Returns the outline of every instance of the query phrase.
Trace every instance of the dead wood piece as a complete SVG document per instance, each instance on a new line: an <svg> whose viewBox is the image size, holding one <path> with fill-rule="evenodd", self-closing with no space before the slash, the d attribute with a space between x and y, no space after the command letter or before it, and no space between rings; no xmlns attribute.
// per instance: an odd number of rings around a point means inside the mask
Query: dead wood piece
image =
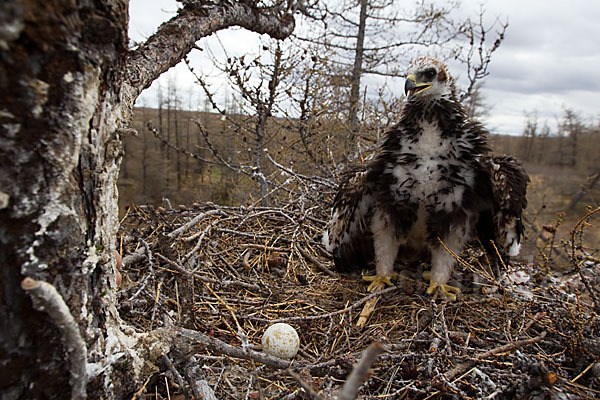
<svg viewBox="0 0 600 400"><path fill-rule="evenodd" d="M30 297L36 310L47 313L60 331L62 335L69 364L71 391L71 399L83 399L87 398L86 387L88 377L87 372L87 348L80 333L78 325L61 295L57 291L55 287L49 283L32 279L33 278L25 278L21 283L22 289L26 291Z"/></svg>
<svg viewBox="0 0 600 400"><path fill-rule="evenodd" d="M311 398L319 400L326 400L318 393L306 382L302 379L302 377L291 370L286 371L290 376L294 378L302 388Z"/></svg>
<svg viewBox="0 0 600 400"><path fill-rule="evenodd" d="M175 238L183 234L201 222L205 218L213 215L222 214L222 210L216 209L214 210L210 210L206 212L200 214L195 217L190 221L184 224L180 227L168 234L167 236L171 238Z"/></svg>
<svg viewBox="0 0 600 400"><path fill-rule="evenodd" d="M174 327L157 331L157 335L162 334L176 346L178 345L187 346L191 345L196 346L200 346L220 354L224 354L238 359L251 360L264 364L272 368L281 369L286 369L293 365L300 368L305 367L305 363L295 363L249 349L245 349L241 347L232 346L218 339L210 337L200 332L178 327Z"/></svg>
<svg viewBox="0 0 600 400"><path fill-rule="evenodd" d="M159 357L158 362L161 363L164 369L169 371L175 379L179 388L184 395L186 400L191 400L191 395L186 384L184 383L183 379L169 358L166 354L163 354Z"/></svg>
<svg viewBox="0 0 600 400"><path fill-rule="evenodd" d="M382 344L378 342L374 342L365 350L358 364L354 368L349 376L340 393L337 399L344 400L351 400L355 399L359 388L362 384L369 376L370 368L380 354L383 352L384 348Z"/></svg>
<svg viewBox="0 0 600 400"><path fill-rule="evenodd" d="M328 275L335 278L339 277L339 275L335 273L328 268L323 264L315 257L312 255L301 246L296 246L301 255L306 258L314 264L320 270L324 272Z"/></svg>
<svg viewBox="0 0 600 400"><path fill-rule="evenodd" d="M144 259L146 251L144 247L139 247L134 253L126 256L122 259L122 264L126 266L129 266L134 264Z"/></svg>

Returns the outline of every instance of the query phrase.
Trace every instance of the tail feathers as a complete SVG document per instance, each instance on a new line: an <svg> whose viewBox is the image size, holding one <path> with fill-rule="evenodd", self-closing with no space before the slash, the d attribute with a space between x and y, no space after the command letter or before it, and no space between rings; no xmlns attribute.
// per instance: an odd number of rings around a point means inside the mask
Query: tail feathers
<svg viewBox="0 0 600 400"><path fill-rule="evenodd" d="M519 218L515 218L509 225L506 230L506 240L504 246L507 250L508 256L513 257L518 255L520 250L522 233L522 224Z"/></svg>
<svg viewBox="0 0 600 400"><path fill-rule="evenodd" d="M338 272L348 272L359 269L364 269L370 267L374 259L373 239L371 234L367 234L361 237L354 237L352 242L348 243L343 243L332 250L335 268Z"/></svg>

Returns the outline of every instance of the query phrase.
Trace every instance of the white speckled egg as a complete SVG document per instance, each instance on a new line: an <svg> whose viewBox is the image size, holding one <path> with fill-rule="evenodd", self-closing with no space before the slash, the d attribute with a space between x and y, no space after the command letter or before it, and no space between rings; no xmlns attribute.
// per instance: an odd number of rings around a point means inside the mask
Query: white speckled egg
<svg viewBox="0 0 600 400"><path fill-rule="evenodd" d="M263 351L270 355L280 358L288 360L292 359L297 354L299 347L299 337L295 329L291 326L285 323L277 323L270 326L264 333L262 339L262 343Z"/></svg>

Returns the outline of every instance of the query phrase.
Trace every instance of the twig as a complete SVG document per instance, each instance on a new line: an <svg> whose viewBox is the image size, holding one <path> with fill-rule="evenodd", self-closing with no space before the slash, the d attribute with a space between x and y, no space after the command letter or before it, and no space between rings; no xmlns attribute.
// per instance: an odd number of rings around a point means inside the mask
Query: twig
<svg viewBox="0 0 600 400"><path fill-rule="evenodd" d="M162 284L163 286L164 277L161 277L160 281L158 283L156 288L156 292L154 296L154 303L151 314L150 323L150 329L152 329L153 328L156 314L156 312L161 304L160 299L160 295Z"/></svg>
<svg viewBox="0 0 600 400"><path fill-rule="evenodd" d="M473 360L469 360L459 364L445 374L445 379L451 381L458 375L475 365L476 363L494 355L505 352L511 352L524 346L538 342L546 336L546 332L544 332L540 335L533 338L509 343L478 355Z"/></svg>
<svg viewBox="0 0 600 400"><path fill-rule="evenodd" d="M337 187L337 184L331 181L318 176L309 177L296 172L282 165L273 159L268 151L265 147L264 152L268 160L275 166L288 174L293 176L301 180L305 180L316 184L325 186L332 189Z"/></svg>
<svg viewBox="0 0 600 400"><path fill-rule="evenodd" d="M185 261L189 260L200 248L202 245L203 241L206 236L217 223L217 221L213 221L211 224L207 225L203 231L199 232L199 238L195 246L185 255L184 260ZM195 238L196 234L195 234L187 238L184 238L185 241L192 240L193 236Z"/></svg>
<svg viewBox="0 0 600 400"><path fill-rule="evenodd" d="M319 269L324 272L328 275L334 278L338 278L340 276L339 275L335 273L328 268L312 255L301 246L296 247L302 256L306 258L314 264Z"/></svg>
<svg viewBox="0 0 600 400"><path fill-rule="evenodd" d="M157 360L163 364L165 369L171 372L184 395L186 400L190 400L192 397L181 376L169 358L166 354L162 354Z"/></svg>
<svg viewBox="0 0 600 400"><path fill-rule="evenodd" d="M595 291L585 276L582 270L579 262L577 262L575 239L576 234L580 226L583 225L586 220L598 212L600 212L600 207L590 211L583 217L576 224L571 232L571 255L570 253L571 262L577 270L581 280L585 286L589 293L592 299L594 305L594 309L598 311L600 308L600 304L596 296Z"/></svg>
<svg viewBox="0 0 600 400"><path fill-rule="evenodd" d="M234 311L217 293L212 290L212 289L207 283L203 282L204 285L217 300L226 307L226 308L230 313L235 323L239 333L244 331L239 323Z"/></svg>
<svg viewBox="0 0 600 400"><path fill-rule="evenodd" d="M134 253L123 257L122 261L122 265L126 267L128 267L135 263L144 259L145 251L146 251L145 247L139 247Z"/></svg>
<svg viewBox="0 0 600 400"><path fill-rule="evenodd" d="M384 348L382 344L378 342L374 342L364 351L360 360L356 366L354 367L342 389L338 397L339 400L351 400L355 399L359 388L368 377L371 366L380 354L383 352Z"/></svg>
<svg viewBox="0 0 600 400"><path fill-rule="evenodd" d="M249 349L245 349L241 347L232 346L218 339L210 337L200 332L179 327L171 327L162 329L156 330L156 334L164 333L166 339L173 342L175 346L180 342L184 344L198 345L206 348L212 351L232 357L240 359L256 361L276 369L288 369L292 364L292 362ZM303 363L293 363L300 368L307 366Z"/></svg>
<svg viewBox="0 0 600 400"><path fill-rule="evenodd" d="M152 376L151 376L146 379L146 380L140 388L140 389L133 394L132 399L132 400L136 400L142 398L148 384Z"/></svg>
<svg viewBox="0 0 600 400"><path fill-rule="evenodd" d="M196 225L200 222L206 217L218 214L224 213L218 209L214 209L200 214L195 217L190 221L168 234L167 237L174 238L184 233Z"/></svg>
<svg viewBox="0 0 600 400"><path fill-rule="evenodd" d="M596 363L596 361L594 361L588 365L583 371L570 381L572 383L576 382L576 381L588 372Z"/></svg>
<svg viewBox="0 0 600 400"><path fill-rule="evenodd" d="M267 321L271 323L285 322L296 321L305 321L329 318L336 315L346 313L368 301L373 298L380 295L387 294L394 291L399 290L399 287L395 286L394 287L390 287L368 295L347 307L330 313L310 316L301 316L295 317L283 318L272 320L268 320L261 318L252 318L250 319L261 321Z"/></svg>
<svg viewBox="0 0 600 400"><path fill-rule="evenodd" d="M529 220L524 214L522 217L524 221L528 223L529 224L529 228L532 230L537 234L537 238L538 238L545 242L547 240L544 236L542 231L536 227L533 221L529 221ZM557 247L554 247L550 250L552 251L557 255L563 259L566 260L569 258L564 252Z"/></svg>
<svg viewBox="0 0 600 400"><path fill-rule="evenodd" d="M152 252L147 242L142 239L140 239L146 250L148 261L148 267L149 271L144 280L138 289L130 299L127 300L131 301L134 300L145 288L149 281L150 277L154 276L153 275L153 271L154 267Z"/></svg>
<svg viewBox="0 0 600 400"><path fill-rule="evenodd" d="M319 400L326 400L318 393L306 382L297 374L290 369L288 369L287 372L291 377L295 379L305 392L312 398Z"/></svg>
<svg viewBox="0 0 600 400"><path fill-rule="evenodd" d="M210 400L217 400L214 392L207 382L203 372L201 363L197 360L195 356L190 356L187 360L183 370L193 392L195 399Z"/></svg>
<svg viewBox="0 0 600 400"><path fill-rule="evenodd" d="M243 248L249 248L261 250L265 251L278 252L283 252L283 253L292 251L289 248L268 246L260 244L252 243L248 243L246 244L241 244L240 247Z"/></svg>
<svg viewBox="0 0 600 400"><path fill-rule="evenodd" d="M159 253L156 254L157 257L173 266L176 270L178 272L188 276L192 276L206 283L210 283L217 284L224 286L238 286L257 291L263 290L257 285L235 280L221 280L207 277L191 271L186 270L183 266L171 260Z"/></svg>
<svg viewBox="0 0 600 400"><path fill-rule="evenodd" d="M444 337L446 342L446 346L447 350L446 351L449 357L452 357L452 351L451 342L449 337L449 333L445 316L445 304L442 304L442 306L439 315L441 319L443 332L444 332Z"/></svg>
<svg viewBox="0 0 600 400"><path fill-rule="evenodd" d="M30 297L33 303L34 308L38 311L47 313L62 335L69 364L71 392L71 399L85 399L87 396L86 392L87 378L86 365L87 367L87 347L81 336L78 325L65 302L54 286L49 283L32 279L28 277L21 282L21 287Z"/></svg>

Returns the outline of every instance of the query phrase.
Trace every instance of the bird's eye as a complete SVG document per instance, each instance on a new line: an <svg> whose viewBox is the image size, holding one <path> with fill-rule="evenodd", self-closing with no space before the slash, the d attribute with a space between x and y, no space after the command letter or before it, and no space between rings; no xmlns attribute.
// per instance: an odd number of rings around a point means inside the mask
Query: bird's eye
<svg viewBox="0 0 600 400"><path fill-rule="evenodd" d="M432 68L427 70L423 72L424 77L427 81L431 81L435 77L436 73L435 69Z"/></svg>

